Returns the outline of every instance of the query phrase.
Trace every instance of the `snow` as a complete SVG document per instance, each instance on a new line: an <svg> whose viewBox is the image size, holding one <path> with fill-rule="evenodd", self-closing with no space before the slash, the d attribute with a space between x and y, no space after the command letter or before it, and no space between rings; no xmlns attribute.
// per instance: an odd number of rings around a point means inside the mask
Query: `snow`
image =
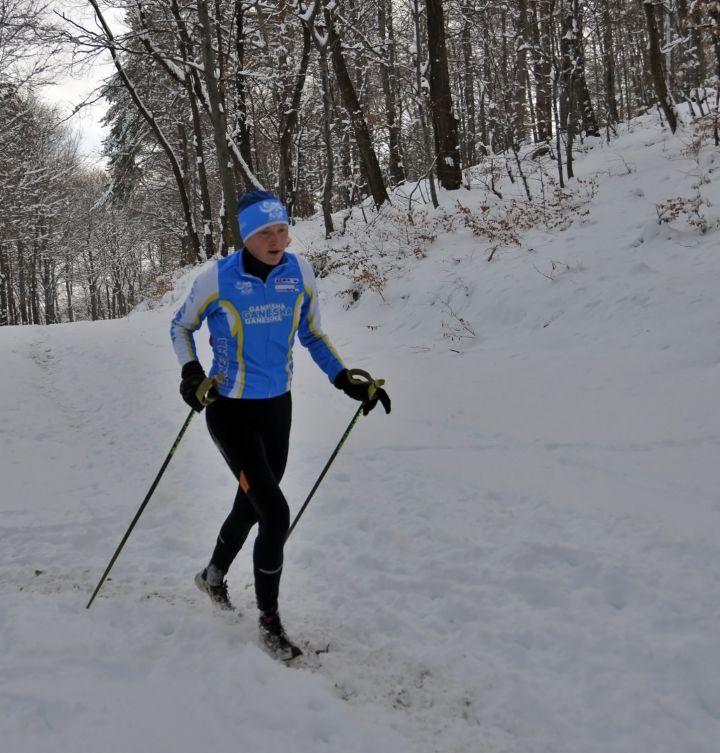
<svg viewBox="0 0 720 753"><path fill-rule="evenodd" d="M672 138L648 115L608 146L599 140L574 163L579 179L597 181L597 190L571 222L524 231L522 247L502 247L488 264L489 244L464 225L455 202L474 209L493 200L474 177L472 190L440 194L452 226L388 280L381 296L368 290L347 309L347 280L337 275L320 279L324 327L347 362L386 379L394 410L360 419L287 545L281 609L290 634L328 651L288 668L262 652L256 634L249 549L240 553L228 580L241 617L216 614L191 580L205 562L233 496L233 480L197 417L90 611L85 603L161 465L187 413L177 394L178 370L168 337L169 320L197 271L182 275L162 303L113 322L0 328L0 511L0 695L2 748L13 753L244 750L260 753L366 753L712 753L720 733L720 588L720 527L717 388L720 375L717 151L709 146L694 157L687 126ZM354 412L355 405L332 387L298 345L290 460L283 487L296 513ZM678 197L698 198L706 222L704 234L683 215L659 225L656 204ZM310 252L322 245L322 220L293 227L293 250Z"/></svg>

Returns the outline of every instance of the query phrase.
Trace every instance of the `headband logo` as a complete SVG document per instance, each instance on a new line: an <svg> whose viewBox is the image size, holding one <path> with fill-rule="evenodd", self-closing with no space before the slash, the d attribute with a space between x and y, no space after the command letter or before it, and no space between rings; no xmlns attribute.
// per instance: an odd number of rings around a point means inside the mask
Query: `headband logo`
<svg viewBox="0 0 720 753"><path fill-rule="evenodd" d="M260 203L260 210L268 216L268 221L285 222L286 220L286 213L284 207L279 201L273 200L266 200L261 202Z"/></svg>

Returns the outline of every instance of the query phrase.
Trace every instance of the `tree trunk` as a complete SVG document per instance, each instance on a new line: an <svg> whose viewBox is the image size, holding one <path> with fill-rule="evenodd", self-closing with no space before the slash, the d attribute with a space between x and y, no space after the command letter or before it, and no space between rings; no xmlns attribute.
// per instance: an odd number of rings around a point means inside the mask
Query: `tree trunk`
<svg viewBox="0 0 720 753"><path fill-rule="evenodd" d="M501 100L502 106L498 108L499 118L502 122L502 126L498 130L500 146L500 151L506 151L514 141L513 128L513 98L511 92L509 67L507 17L508 7L502 4L500 14L500 43L499 64L495 59L495 89L503 93Z"/></svg>
<svg viewBox="0 0 720 753"><path fill-rule="evenodd" d="M594 110L586 76L582 11L578 0L573 1L573 11L575 30L573 49L575 58L575 73L574 77L575 87L575 98L579 111L582 130L589 136L600 136L600 131Z"/></svg>
<svg viewBox="0 0 720 753"><path fill-rule="evenodd" d="M570 124L571 120L576 121L579 114L580 128L589 135L600 136L585 75L582 30L582 20L578 0L573 0L571 7L563 11L561 21L562 25L560 42L562 71L561 82L560 121L564 129L572 128L577 129L576 123Z"/></svg>
<svg viewBox="0 0 720 753"><path fill-rule="evenodd" d="M716 100L716 110L720 99L720 4L716 1L713 5L709 5L708 9L711 19L711 26L713 34L715 57L715 72Z"/></svg>
<svg viewBox="0 0 720 753"><path fill-rule="evenodd" d="M323 94L323 128L325 144L325 154L326 170L323 184L322 207L326 239L330 237L334 230L332 215L332 193L334 178L334 157L332 143L331 121L332 117L332 104L327 57L327 52L324 47L320 51L319 58L322 90Z"/></svg>
<svg viewBox="0 0 720 753"><path fill-rule="evenodd" d="M560 56L560 65L558 79L559 90L558 94L559 126L563 132L567 130L569 119L573 117L572 96L574 89L572 81L573 73L572 47L573 21L572 15L565 12L561 5L561 22L559 46Z"/></svg>
<svg viewBox="0 0 720 753"><path fill-rule="evenodd" d="M436 190L433 169L434 162L431 142L432 138L426 115L426 105L429 101L427 94L427 81L423 75L421 60L421 52L423 48L422 29L420 19L420 14L419 0L413 0L412 11L415 34L415 64L416 86L416 100L418 117L421 127L424 151L424 161L426 169L425 175L421 173L420 178L427 176L432 202L436 209L439 205Z"/></svg>
<svg viewBox="0 0 720 753"><path fill-rule="evenodd" d="M213 46L213 37L207 0L197 0L197 5L200 27L203 66L215 146L223 196L224 214L228 235L228 241L236 250L243 246L237 219L237 189L232 159L227 141L227 119L218 82L217 63Z"/></svg>
<svg viewBox="0 0 720 753"><path fill-rule="evenodd" d="M0 243L0 326L6 326L10 324L10 315L8 295L8 291L10 284L10 277L7 262L7 252L4 246Z"/></svg>
<svg viewBox="0 0 720 753"><path fill-rule="evenodd" d="M312 39L311 33L307 25L302 24L303 45L299 67L294 77L294 86L291 92L285 92L280 126L278 187L280 199L287 205L289 214L292 218L294 203L294 182L293 177L292 154L293 139L297 130L302 93L305 83L307 70L309 64Z"/></svg>
<svg viewBox="0 0 720 753"><path fill-rule="evenodd" d="M193 130L193 143L196 160L197 174L200 190L201 203L200 208L201 220L203 224L203 237L204 255L198 254L194 261L200 262L211 257L215 252L212 228L212 205L209 190L204 144L204 137L197 95L195 88L199 89L199 77L195 68L188 64L194 57L194 50L178 5L178 0L172 0L172 11L178 30L179 49L185 74L185 88L191 111Z"/></svg>
<svg viewBox="0 0 720 753"><path fill-rule="evenodd" d="M537 139L542 142L551 137L553 116L552 109L552 83L551 79L552 63L552 50L549 0L531 0L531 4L534 22L531 26L531 35L533 42L533 75L535 82L535 107L537 130Z"/></svg>
<svg viewBox="0 0 720 753"><path fill-rule="evenodd" d="M187 93L191 106L193 129L193 140L201 201L200 212L203 225L202 233L204 244L204 258L209 259L215 254L215 247L212 229L212 204L209 189L201 118L192 87L189 68L186 68L188 79ZM199 256L196 261L204 261L203 257Z"/></svg>
<svg viewBox="0 0 720 753"><path fill-rule="evenodd" d="M55 305L56 296L55 285L55 276L53 272L53 262L45 252L42 260L43 290L45 314L45 324L57 323Z"/></svg>
<svg viewBox="0 0 720 753"><path fill-rule="evenodd" d="M236 38L236 60L237 70L235 78L236 85L235 90L236 95L235 99L237 123L236 129L239 136L239 149L242 157L250 172L253 172L252 141L248 123L247 96L243 72L245 61L244 5L244 0L235 0Z"/></svg>
<svg viewBox="0 0 720 753"><path fill-rule="evenodd" d="M612 17L610 5L611 0L603 0L603 28L602 32L603 46L604 81L605 87L607 115L607 122L611 125L619 122L616 92L615 49L612 26Z"/></svg>
<svg viewBox="0 0 720 753"><path fill-rule="evenodd" d="M342 52L340 37L334 27L334 22L330 11L325 9L325 21L328 37L328 42L333 68L343 104L350 117L360 155L368 180L368 186L376 207L379 208L388 198L381 171L372 143L372 139Z"/></svg>
<svg viewBox="0 0 720 753"><path fill-rule="evenodd" d="M439 182L446 190L456 190L462 185L462 174L457 131L457 122L453 113L445 35L445 24L442 0L426 0L427 18L431 110L435 136L436 168Z"/></svg>
<svg viewBox="0 0 720 753"><path fill-rule="evenodd" d="M39 259L38 238L36 237L34 242L29 273L30 287L30 324L42 324L39 296L39 287L38 283L39 277Z"/></svg>
<svg viewBox="0 0 720 753"><path fill-rule="evenodd" d="M351 149L349 132L347 129L342 133L341 140L341 172L343 180L340 190L344 207L350 206L353 197L352 184Z"/></svg>
<svg viewBox="0 0 720 753"><path fill-rule="evenodd" d="M70 254L66 252L65 259L65 286L68 322L74 322L73 295L72 272L72 266Z"/></svg>
<svg viewBox="0 0 720 753"><path fill-rule="evenodd" d="M466 125L464 131L464 161L467 166L477 164L476 135L477 121L475 103L474 53L472 46L471 31L472 27L470 14L473 9L468 3L462 7L463 21L461 33L461 43L463 55L464 77L464 98Z"/></svg>
<svg viewBox="0 0 720 753"><path fill-rule="evenodd" d="M650 67L656 95L673 134L677 128L677 116L674 104L669 94L663 68L659 34L652 0L643 0L643 4L647 26L649 42L648 54Z"/></svg>
<svg viewBox="0 0 720 753"><path fill-rule="evenodd" d="M90 312L91 320L95 322L99 317L98 303L99 297L99 293L97 283L94 260L91 246L88 241L87 251L88 265L88 290L90 302Z"/></svg>
<svg viewBox="0 0 720 753"><path fill-rule="evenodd" d="M557 66L553 78L553 88L551 100L552 104L555 127L555 144L559 183L560 188L564 187L564 181L562 157L562 150L561 133L563 129L560 120L560 116L559 112L561 96L559 89L561 76L561 72Z"/></svg>
<svg viewBox="0 0 720 753"><path fill-rule="evenodd" d="M17 246L18 289L18 308L19 310L18 323L23 324L30 324L28 300L28 295L24 256L24 245L22 241L18 241Z"/></svg>
<svg viewBox="0 0 720 753"><path fill-rule="evenodd" d="M392 18L392 5L390 0L378 0L378 26L384 62L381 67L381 78L384 97L386 119L388 135L389 162L388 167L391 183L397 185L405 181L405 175L400 138L400 124L397 114L396 95L395 42Z"/></svg>
<svg viewBox="0 0 720 753"><path fill-rule="evenodd" d="M706 77L706 63L701 32L699 26L701 20L697 12L690 14L688 7L687 0L676 0L678 32L682 35L689 32L691 46L693 51L689 57L691 72L689 79L693 87L699 88Z"/></svg>
<svg viewBox="0 0 720 753"><path fill-rule="evenodd" d="M527 0L517 0L517 14L515 44L515 53L513 83L513 126L514 146L518 146L525 136L526 128L526 102L527 94L526 90L527 64L527 49L530 41L529 36L529 30Z"/></svg>
<svg viewBox="0 0 720 753"><path fill-rule="evenodd" d="M12 260L11 249L6 246L5 249L3 261L5 280L5 286L7 305L7 324L13 325L18 324L19 320L18 306L16 298L16 293Z"/></svg>

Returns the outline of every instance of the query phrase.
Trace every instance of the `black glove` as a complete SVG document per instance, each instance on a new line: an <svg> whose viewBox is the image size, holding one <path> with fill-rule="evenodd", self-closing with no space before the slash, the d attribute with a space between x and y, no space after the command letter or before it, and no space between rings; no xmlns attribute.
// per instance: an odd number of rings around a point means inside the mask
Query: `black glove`
<svg viewBox="0 0 720 753"><path fill-rule="evenodd" d="M184 401L194 410L201 413L205 406L200 401L197 395L197 390L206 378L205 372L199 361L191 361L183 365L181 375L182 379L179 390ZM208 396L212 399L218 396L214 386L208 392Z"/></svg>
<svg viewBox="0 0 720 753"><path fill-rule="evenodd" d="M374 386L374 382L363 379L356 381L351 380L348 369L343 369L336 377L334 381L335 387L342 390L348 396L363 403L363 414L366 415L374 408L378 401L382 403L386 413L389 414L391 410L391 402L389 396L383 388Z"/></svg>

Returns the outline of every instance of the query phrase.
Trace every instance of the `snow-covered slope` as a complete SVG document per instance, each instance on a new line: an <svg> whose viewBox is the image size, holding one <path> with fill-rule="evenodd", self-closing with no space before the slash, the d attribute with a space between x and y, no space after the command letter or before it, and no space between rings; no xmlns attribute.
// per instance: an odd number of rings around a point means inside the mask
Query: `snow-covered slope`
<svg viewBox="0 0 720 753"><path fill-rule="evenodd" d="M648 117L609 145L599 142L579 159L570 191L578 209L522 231L522 247L499 247L490 263L488 239L474 235L459 202L477 217L498 198L479 187L442 196L444 211L426 214L436 239L403 260L397 249L373 260L388 278L381 295L369 290L346 309L348 280L332 275L321 280L324 325L347 362L386 378L394 412L361 419L288 544L281 602L288 631L329 652L291 669L267 657L257 645L249 552L241 552L228 581L243 614L238 620L218 616L193 585L233 496L233 480L197 418L92 609L85 610L87 599L153 479L187 413L177 394L178 369L167 338L169 316L193 276L182 277L163 305L114 322L0 329L0 595L0 738L7 753L173 752L336 753L712 753L720 732L720 590L720 419L717 408L720 350L717 149L689 150L691 130L670 138ZM297 348L291 457L283 488L296 511L355 410ZM699 211L659 224L658 204L677 197L693 198ZM294 228L294 250L314 254L323 244L317 222ZM360 235L337 243L368 244Z"/></svg>

